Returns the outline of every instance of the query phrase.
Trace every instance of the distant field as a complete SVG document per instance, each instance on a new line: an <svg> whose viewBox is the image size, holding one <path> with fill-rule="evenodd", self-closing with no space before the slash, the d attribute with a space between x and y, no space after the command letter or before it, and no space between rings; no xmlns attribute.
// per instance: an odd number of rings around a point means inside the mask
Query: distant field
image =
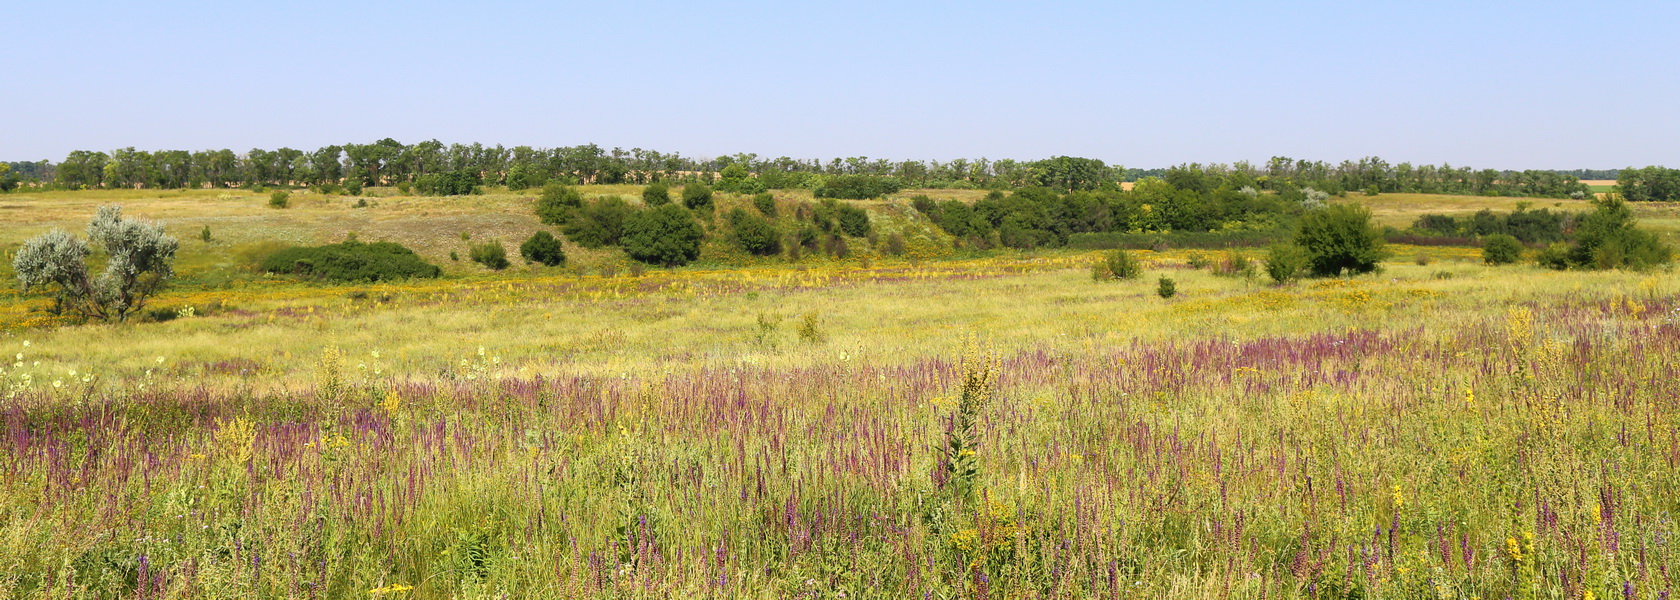
<svg viewBox="0 0 1680 600"><path fill-rule="evenodd" d="M1581 182L1589 186L1592 192L1596 194L1608 193L1619 183L1615 180L1581 180Z"/></svg>

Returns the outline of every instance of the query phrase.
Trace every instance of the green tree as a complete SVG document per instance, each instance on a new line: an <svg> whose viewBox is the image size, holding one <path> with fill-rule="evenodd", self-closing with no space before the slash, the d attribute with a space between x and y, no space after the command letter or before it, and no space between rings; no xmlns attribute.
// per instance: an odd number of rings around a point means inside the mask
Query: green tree
<svg viewBox="0 0 1680 600"><path fill-rule="evenodd" d="M582 196L575 189L556 182L550 182L543 187L536 203L535 211L542 223L549 225L559 225L565 223L571 211L582 206L583 202Z"/></svg>
<svg viewBox="0 0 1680 600"><path fill-rule="evenodd" d="M1379 261L1388 255L1381 231L1370 222L1371 212L1364 207L1352 204L1335 204L1308 212L1302 219L1294 241L1306 252L1309 269L1315 276L1337 276L1344 272L1365 273L1375 270Z"/></svg>
<svg viewBox="0 0 1680 600"><path fill-rule="evenodd" d="M1280 243L1271 245L1264 265L1268 276L1277 283L1282 284L1298 279L1308 264L1308 257L1305 251L1293 243Z"/></svg>
<svg viewBox="0 0 1680 600"><path fill-rule="evenodd" d="M571 215L561 227L564 234L574 243L587 248L596 248L618 244L623 235L626 219L636 211L624 200L617 196L607 196L599 199L580 209L572 210Z"/></svg>
<svg viewBox="0 0 1680 600"><path fill-rule="evenodd" d="M764 217L773 218L777 217L778 213L776 201L773 195L767 191L753 196L752 200L754 205Z"/></svg>
<svg viewBox="0 0 1680 600"><path fill-rule="evenodd" d="M728 218L737 244L744 250L754 255L767 256L781 253L780 237L774 226L765 218L754 215L745 209L737 208L729 211Z"/></svg>
<svg viewBox="0 0 1680 600"><path fill-rule="evenodd" d="M55 310L89 318L122 321L135 312L174 275L173 264L179 241L165 234L162 226L148 221L122 218L120 206L101 206L87 228L88 239L105 251L105 270L97 277L91 276L85 259L90 252L88 244L57 228L27 241L15 256L13 265L20 289L54 288Z"/></svg>
<svg viewBox="0 0 1680 600"><path fill-rule="evenodd" d="M691 183L684 186L682 193L683 206L690 210L701 211L710 211L714 194L712 188L702 183Z"/></svg>
<svg viewBox="0 0 1680 600"><path fill-rule="evenodd" d="M751 174L741 163L731 163L723 168L720 172L720 178L717 184L717 190L738 194L756 194L766 191L765 185Z"/></svg>
<svg viewBox="0 0 1680 600"><path fill-rule="evenodd" d="M671 199L669 189L669 184L663 181L656 181L644 187L642 194L643 204L648 207L655 207L670 203Z"/></svg>
<svg viewBox="0 0 1680 600"><path fill-rule="evenodd" d="M1668 263L1672 258L1673 250L1649 231L1638 228L1631 210L1620 196L1613 194L1595 202L1596 209L1582 218L1576 228L1576 240L1568 252L1569 263L1576 268L1597 269L1630 268L1642 269Z"/></svg>
<svg viewBox="0 0 1680 600"><path fill-rule="evenodd" d="M1617 191L1628 201L1652 201L1667 202L1680 201L1680 170L1654 166L1639 169L1631 168L1622 169L1619 173Z"/></svg>
<svg viewBox="0 0 1680 600"><path fill-rule="evenodd" d="M645 263L672 266L684 265L698 258L703 231L689 210L672 203L632 214L625 223L623 246L631 258Z"/></svg>
<svg viewBox="0 0 1680 600"><path fill-rule="evenodd" d="M538 231L525 241L520 248L522 257L529 261L540 263L551 267L563 264L566 260L562 244L559 240L547 231Z"/></svg>
<svg viewBox="0 0 1680 600"><path fill-rule="evenodd" d="M868 213L863 209L847 204L841 204L838 210L838 220L840 227L847 235L855 237L867 237L872 229Z"/></svg>
<svg viewBox="0 0 1680 600"><path fill-rule="evenodd" d="M1516 237L1506 234L1493 234L1484 238L1482 251L1485 264L1496 265L1510 264L1518 261L1521 257L1523 247L1521 243Z"/></svg>

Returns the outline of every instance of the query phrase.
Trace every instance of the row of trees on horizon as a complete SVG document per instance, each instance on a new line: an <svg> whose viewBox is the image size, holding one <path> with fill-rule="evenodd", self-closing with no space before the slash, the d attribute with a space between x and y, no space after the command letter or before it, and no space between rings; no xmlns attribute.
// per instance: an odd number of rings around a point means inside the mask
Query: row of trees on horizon
<svg viewBox="0 0 1680 600"><path fill-rule="evenodd" d="M434 139L409 145L387 138L368 144L332 145L309 151L287 148L272 150L137 150L131 147L107 152L77 150L59 162L10 162L10 187L25 183L69 189L104 188L181 188L347 184L374 186L414 182L429 174L468 172L484 183L518 190L539 187L546 182L643 184L663 180L710 179L733 165L761 179L767 189L816 188L828 177L854 175L895 178L902 187L1004 189L1038 186L1071 191L1117 187L1120 182L1167 175L1169 169L1129 169L1096 159L1062 156L1032 161L981 158L938 161L872 159L865 157L820 159L766 158L747 153L711 158L697 158L643 149L605 149L594 144L551 148L473 144L445 144ZM1274 179L1333 192L1348 190L1388 193L1400 192L1559 197L1591 193L1579 179L1612 179L1618 170L1517 171L1388 162L1376 156L1336 163L1275 157L1263 163L1189 164L1180 167L1262 184Z"/></svg>

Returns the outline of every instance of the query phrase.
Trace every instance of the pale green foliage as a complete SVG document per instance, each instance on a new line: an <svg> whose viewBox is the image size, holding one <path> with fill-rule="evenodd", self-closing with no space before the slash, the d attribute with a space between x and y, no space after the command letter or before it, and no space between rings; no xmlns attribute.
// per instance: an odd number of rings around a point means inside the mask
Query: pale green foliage
<svg viewBox="0 0 1680 600"><path fill-rule="evenodd" d="M91 278L85 260L89 253L88 245L61 230L55 230L27 241L14 260L19 286L25 291L39 287L55 287L56 310L93 318L121 321L142 308L146 300L174 275L173 262L179 241L164 233L162 226L146 221L122 218L120 206L108 205L100 208L87 229L88 238L105 252L105 270L96 277Z"/></svg>

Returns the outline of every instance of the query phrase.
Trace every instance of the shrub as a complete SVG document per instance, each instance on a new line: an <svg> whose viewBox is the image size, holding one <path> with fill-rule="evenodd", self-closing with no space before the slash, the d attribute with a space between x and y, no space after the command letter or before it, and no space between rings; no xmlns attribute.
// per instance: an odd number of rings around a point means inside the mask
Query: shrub
<svg viewBox="0 0 1680 600"><path fill-rule="evenodd" d="M407 181L402 181L397 184L397 188L400 194L407 195L411 193L412 189L412 184Z"/></svg>
<svg viewBox="0 0 1680 600"><path fill-rule="evenodd" d="M1287 243L1278 243L1269 247L1264 266L1268 276L1279 284L1287 283L1298 278L1308 265L1308 256L1300 247Z"/></svg>
<svg viewBox="0 0 1680 600"><path fill-rule="evenodd" d="M642 194L643 204L648 207L655 207L671 203L669 188L669 184L663 181L656 181L644 187Z"/></svg>
<svg viewBox="0 0 1680 600"><path fill-rule="evenodd" d="M414 188L423 195L446 196L467 195L481 192L477 187L483 182L478 172L463 169L439 173L429 173L416 178Z"/></svg>
<svg viewBox="0 0 1680 600"><path fill-rule="evenodd" d="M201 230L200 235L201 241L208 243L211 241L212 237L211 231L206 224Z"/></svg>
<svg viewBox="0 0 1680 600"><path fill-rule="evenodd" d="M1234 250L1226 251L1225 256L1216 267L1214 274L1222 276L1235 276L1248 277L1253 275L1255 270L1251 260L1244 253Z"/></svg>
<svg viewBox="0 0 1680 600"><path fill-rule="evenodd" d="M763 182L756 178L743 166L737 163L731 163L723 168L719 173L718 190L738 194L756 194L766 191L766 187Z"/></svg>
<svg viewBox="0 0 1680 600"><path fill-rule="evenodd" d="M529 261L540 263L547 266L555 266L563 264L566 260L562 244L559 240L547 231L538 231L525 241L520 247L521 256Z"/></svg>
<svg viewBox="0 0 1680 600"><path fill-rule="evenodd" d="M684 186L682 193L683 206L690 210L701 211L709 211L712 206L714 193L712 188L702 183L691 183Z"/></svg>
<svg viewBox="0 0 1680 600"><path fill-rule="evenodd" d="M850 256L849 245L843 236L835 234L830 234L827 239L825 250L829 255L835 258L843 259Z"/></svg>
<svg viewBox="0 0 1680 600"><path fill-rule="evenodd" d="M906 243L902 233L894 232L887 236L885 252L893 256L902 256L906 251Z"/></svg>
<svg viewBox="0 0 1680 600"><path fill-rule="evenodd" d="M1570 268L1570 245L1562 243L1555 243L1543 249L1536 253L1536 260L1539 265L1549 268L1563 270Z"/></svg>
<svg viewBox="0 0 1680 600"><path fill-rule="evenodd" d="M762 214L766 217L775 218L778 214L775 198L772 194L765 192L753 196L752 200L755 207Z"/></svg>
<svg viewBox="0 0 1680 600"><path fill-rule="evenodd" d="M1595 202L1597 208L1583 217L1578 226L1575 244L1569 251L1569 262L1572 267L1591 269L1627 268L1642 269L1668 263L1672 257L1672 250L1651 232L1637 228L1631 211L1621 197L1612 195Z"/></svg>
<svg viewBox="0 0 1680 600"><path fill-rule="evenodd" d="M363 190L363 181L358 177L350 177L346 179L343 187L348 194L354 196L360 196Z"/></svg>
<svg viewBox="0 0 1680 600"><path fill-rule="evenodd" d="M925 195L917 195L912 198L912 206L919 212L926 215L937 223L939 220L938 215L940 207L938 203Z"/></svg>
<svg viewBox="0 0 1680 600"><path fill-rule="evenodd" d="M505 248L500 241L492 240L485 243L472 246L469 253L470 259L494 270L504 269L510 265Z"/></svg>
<svg viewBox="0 0 1680 600"><path fill-rule="evenodd" d="M869 216L866 210L853 206L844 204L839 206L838 213L838 220L841 230L851 237L867 237L871 232L871 224Z"/></svg>
<svg viewBox="0 0 1680 600"><path fill-rule="evenodd" d="M826 338L826 334L819 328L819 318L817 312L808 312L803 315L796 331L802 341L813 344L823 342Z"/></svg>
<svg viewBox="0 0 1680 600"><path fill-rule="evenodd" d="M441 269L424 261L411 250L393 242L363 243L352 239L342 243L311 247L295 247L282 250L271 255L262 262L262 270L270 273L289 274L337 282L371 282L410 278L427 278L440 276Z"/></svg>
<svg viewBox="0 0 1680 600"><path fill-rule="evenodd" d="M178 240L165 234L162 226L148 221L122 218L120 206L101 206L87 228L88 239L106 250L105 271L96 277L91 277L86 261L89 245L58 228L26 241L14 257L13 267L20 289L55 287L54 312L76 314L86 318L125 321L129 315L142 309L146 301L174 275L173 266Z"/></svg>
<svg viewBox="0 0 1680 600"><path fill-rule="evenodd" d="M1460 226L1454 217L1446 215L1427 214L1417 218L1413 225L1413 229L1421 232L1425 232L1435 235L1446 236L1457 235Z"/></svg>
<svg viewBox="0 0 1680 600"><path fill-rule="evenodd" d="M743 250L755 255L764 256L779 254L781 249L779 235L775 228L767 219L754 215L743 209L736 208L727 215L737 243Z"/></svg>
<svg viewBox="0 0 1680 600"><path fill-rule="evenodd" d="M1344 272L1363 273L1374 271L1387 253L1381 230L1370 223L1370 210L1360 206L1349 204L1337 204L1309 212L1302 218L1295 242L1306 252L1309 270L1316 276L1337 276Z"/></svg>
<svg viewBox="0 0 1680 600"><path fill-rule="evenodd" d="M289 198L290 194L286 191L274 191L269 198L268 204L271 208L282 209L289 207Z"/></svg>
<svg viewBox="0 0 1680 600"><path fill-rule="evenodd" d="M549 225L559 225L565 223L571 210L582 206L583 202L582 196L575 189L553 181L545 185L537 200L535 211L542 223Z"/></svg>
<svg viewBox="0 0 1680 600"><path fill-rule="evenodd" d="M623 236L625 222L636 210L620 197L611 196L601 198L580 209L572 210L570 216L562 226L563 233L576 244L587 248L595 248L619 244Z"/></svg>
<svg viewBox="0 0 1680 600"><path fill-rule="evenodd" d="M1113 277L1119 279L1136 279L1142 275L1142 267L1140 261L1125 250L1114 250L1107 253L1104 263L1109 274Z"/></svg>
<svg viewBox="0 0 1680 600"><path fill-rule="evenodd" d="M703 231L688 209L672 204L667 204L653 209L636 212L629 216L624 223L623 247L630 257L641 262L671 266L684 265L698 257Z"/></svg>
<svg viewBox="0 0 1680 600"><path fill-rule="evenodd" d="M1187 264L1193 269L1199 270L1208 268L1213 265L1212 259L1202 252L1193 252L1187 256Z"/></svg>
<svg viewBox="0 0 1680 600"><path fill-rule="evenodd" d="M1165 277L1160 277L1158 283L1157 294L1164 299L1169 299L1176 295L1176 285L1173 279Z"/></svg>
<svg viewBox="0 0 1680 600"><path fill-rule="evenodd" d="M542 168L521 163L511 167L506 176L505 181L509 191L520 191L545 185L548 179L548 174Z"/></svg>
<svg viewBox="0 0 1680 600"><path fill-rule="evenodd" d="M841 175L826 179L814 192L814 197L821 198L851 199L858 200L875 198L896 192L901 189L901 185L896 178L865 175Z"/></svg>
<svg viewBox="0 0 1680 600"><path fill-rule="evenodd" d="M1490 265L1497 265L1510 264L1519 260L1523 249L1522 245L1515 237L1505 234L1493 234L1485 238L1482 250L1484 261Z"/></svg>

